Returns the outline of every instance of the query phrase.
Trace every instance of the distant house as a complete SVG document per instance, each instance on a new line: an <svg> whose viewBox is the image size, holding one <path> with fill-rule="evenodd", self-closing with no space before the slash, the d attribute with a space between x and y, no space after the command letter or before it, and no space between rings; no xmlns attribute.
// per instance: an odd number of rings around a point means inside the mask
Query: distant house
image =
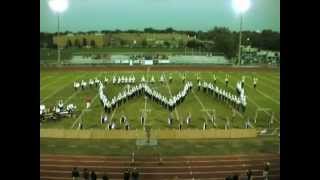
<svg viewBox="0 0 320 180"><path fill-rule="evenodd" d="M106 36L100 33L90 34L74 34L70 33L66 35L53 36L53 42L54 44L60 46L58 47L64 48L68 46L86 46L90 47L91 46L100 47L100 48L105 46L105 41L106 43L105 37Z"/></svg>

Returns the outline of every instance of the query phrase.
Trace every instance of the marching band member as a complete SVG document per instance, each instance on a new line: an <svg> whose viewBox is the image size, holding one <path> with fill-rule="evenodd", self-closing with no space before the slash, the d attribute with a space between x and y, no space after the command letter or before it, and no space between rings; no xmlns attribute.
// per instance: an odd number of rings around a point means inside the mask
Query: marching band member
<svg viewBox="0 0 320 180"><path fill-rule="evenodd" d="M143 84L145 81L145 80L144 76L142 76L141 81Z"/></svg>
<svg viewBox="0 0 320 180"><path fill-rule="evenodd" d="M89 81L89 86L92 87L94 83L94 82L91 78Z"/></svg>
<svg viewBox="0 0 320 180"><path fill-rule="evenodd" d="M185 83L186 79L186 75L185 72L182 78L182 82Z"/></svg>
<svg viewBox="0 0 320 180"><path fill-rule="evenodd" d="M191 121L191 113L189 111L189 113L186 120L186 124L189 125L190 125Z"/></svg>
<svg viewBox="0 0 320 180"><path fill-rule="evenodd" d="M113 76L113 80L112 83L115 84L117 80L115 76Z"/></svg>
<svg viewBox="0 0 320 180"><path fill-rule="evenodd" d="M121 84L121 78L122 77L118 76L117 84L119 84L117 85Z"/></svg>
<svg viewBox="0 0 320 180"><path fill-rule="evenodd" d="M152 84L156 81L155 80L153 74L150 81Z"/></svg>
<svg viewBox="0 0 320 180"><path fill-rule="evenodd" d="M256 87L258 79L257 78L253 78L253 86L255 90L256 88Z"/></svg>
<svg viewBox="0 0 320 180"><path fill-rule="evenodd" d="M62 111L63 109L63 107L64 105L62 100L59 100L58 105L59 110Z"/></svg>
<svg viewBox="0 0 320 180"><path fill-rule="evenodd" d="M163 84L164 80L163 73L160 78L160 83Z"/></svg>
<svg viewBox="0 0 320 180"><path fill-rule="evenodd" d="M104 77L104 83L107 84L109 80L108 78Z"/></svg>
<svg viewBox="0 0 320 180"><path fill-rule="evenodd" d="M172 83L173 79L171 72L169 78L169 83Z"/></svg>
<svg viewBox="0 0 320 180"><path fill-rule="evenodd" d="M241 84L241 88L244 88L245 82L245 76L242 76Z"/></svg>
<svg viewBox="0 0 320 180"><path fill-rule="evenodd" d="M97 88L100 82L99 78L98 80L97 78L96 76L94 81Z"/></svg>
<svg viewBox="0 0 320 180"><path fill-rule="evenodd" d="M216 79L217 81L215 74L213 74L213 79L215 85L216 83Z"/></svg>
<svg viewBox="0 0 320 180"><path fill-rule="evenodd" d="M86 108L89 109L91 105L91 98L88 96L85 97L86 104Z"/></svg>
<svg viewBox="0 0 320 180"><path fill-rule="evenodd" d="M207 128L206 122L204 122L203 125L203 130L206 130Z"/></svg>
<svg viewBox="0 0 320 180"><path fill-rule="evenodd" d="M226 86L227 87L228 87L229 79L228 78L228 74L226 74L225 82Z"/></svg>
<svg viewBox="0 0 320 180"><path fill-rule="evenodd" d="M130 82L129 81L127 75L124 79L124 83L126 84Z"/></svg>

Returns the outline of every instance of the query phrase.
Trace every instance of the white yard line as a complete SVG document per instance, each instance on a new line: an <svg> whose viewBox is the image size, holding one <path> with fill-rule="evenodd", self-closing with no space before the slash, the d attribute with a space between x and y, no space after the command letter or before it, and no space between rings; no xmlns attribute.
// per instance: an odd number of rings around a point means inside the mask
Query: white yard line
<svg viewBox="0 0 320 180"><path fill-rule="evenodd" d="M72 86L70 85L72 84L66 83L67 84L63 86L52 93L45 97L41 100L41 103L44 103L45 101L53 96L59 92L64 89L68 86ZM86 76L84 75L86 74L82 75L78 78L77 79L83 78L81 77Z"/></svg>
<svg viewBox="0 0 320 180"><path fill-rule="evenodd" d="M88 111L88 109L84 108L81 112L81 113L77 119L76 119L71 127L71 128L75 128L74 127L78 121L79 121L84 114L84 113ZM90 104L92 105L94 103L98 96L98 92L97 94L94 98L94 99L91 100Z"/></svg>
<svg viewBox="0 0 320 180"><path fill-rule="evenodd" d="M41 87L40 86L40 91L44 89L45 89L51 85L56 83L63 79L67 78L68 77L70 76L68 75L66 76L62 76L58 77L55 81L53 81Z"/></svg>
<svg viewBox="0 0 320 180"><path fill-rule="evenodd" d="M193 89L192 91L191 89L192 93L202 107L202 109L206 109L206 108L202 102L199 98L194 92ZM206 110L207 115L210 116L210 115Z"/></svg>
<svg viewBox="0 0 320 180"><path fill-rule="evenodd" d="M280 105L280 101L277 100L273 98L268 95L257 89L256 90L256 91L265 97L269 99L275 103L279 105Z"/></svg>
<svg viewBox="0 0 320 180"><path fill-rule="evenodd" d="M81 112L81 113L77 119L76 119L71 127L71 128L75 128L74 127L76 124L81 118L84 114L84 113L88 111L88 108L87 110L85 106L84 108ZM90 103L91 104L91 108L94 102L95 102L98 97L99 93L97 92L96 96L92 99ZM100 79L100 77L102 74L101 72L98 76Z"/></svg>
<svg viewBox="0 0 320 180"><path fill-rule="evenodd" d="M172 95L170 87L168 83L167 78L166 79L166 84L170 95L172 98ZM177 108L175 108L175 112L178 122L180 118L179 117L179 112L178 114ZM165 77L166 77L166 76L165 75Z"/></svg>

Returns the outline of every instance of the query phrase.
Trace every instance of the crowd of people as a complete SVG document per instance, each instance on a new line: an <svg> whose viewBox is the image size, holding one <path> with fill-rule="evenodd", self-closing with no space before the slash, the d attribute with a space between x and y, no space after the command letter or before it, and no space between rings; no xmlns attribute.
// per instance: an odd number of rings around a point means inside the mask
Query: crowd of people
<svg viewBox="0 0 320 180"><path fill-rule="evenodd" d="M96 180L99 178L98 177L94 170L90 171L86 168L84 168L82 174L77 167L73 167L71 175L73 180L78 180L82 179L87 180ZM126 180L139 180L140 173L139 172L136 168L131 169L133 170L127 169L125 170L123 174L123 179ZM264 165L262 172L262 176L264 180L268 180L269 179L270 163L271 162L265 162ZM253 178L253 173L251 169L248 169L245 174L242 174L241 176L245 176L247 180L252 180ZM224 179L229 180L239 180L240 178L240 174L235 174L232 176L228 176ZM101 175L101 179L104 180L109 180L108 174L104 173Z"/></svg>
<svg viewBox="0 0 320 180"><path fill-rule="evenodd" d="M76 167L75 166L72 170L71 176L73 180L97 180L98 178L98 176L93 169L91 172L86 168L84 168L82 173L80 173L79 169ZM135 168L131 169L133 170L127 169L123 174L123 179L126 180L139 180L139 173L137 169ZM105 173L103 173L101 177L102 180L109 180L109 178L107 174Z"/></svg>
<svg viewBox="0 0 320 180"><path fill-rule="evenodd" d="M187 94L192 88L192 82L187 82L182 90L178 94L171 97L172 98L167 98L157 91L152 89L146 84L145 83L141 83L119 93L118 96L113 97L110 101L107 97L103 92L104 86L101 82L99 88L99 94L100 100L106 112L110 113L114 108L118 107L122 104L123 104L128 100L136 96L143 95L145 95L158 104L162 105L162 106L170 111L171 111L178 105L183 102Z"/></svg>

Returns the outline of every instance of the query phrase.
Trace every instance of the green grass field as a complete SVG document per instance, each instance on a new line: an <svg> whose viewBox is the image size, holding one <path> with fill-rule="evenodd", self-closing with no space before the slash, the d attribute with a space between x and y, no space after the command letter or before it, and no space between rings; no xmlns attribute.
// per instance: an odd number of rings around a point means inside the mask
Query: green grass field
<svg viewBox="0 0 320 180"><path fill-rule="evenodd" d="M218 139L220 140L213 139L191 140L158 140L158 146L136 146L136 140L106 140L92 139L88 140L70 139L55 139L41 138L40 143L40 153L59 154L82 155L102 155L125 156L129 156L133 152L135 152L136 156L143 156L147 155L156 156L160 155L164 156L195 155L220 155L243 154L270 153L278 153L280 149L279 150L280 141L278 137L270 137L249 138L243 139Z"/></svg>
<svg viewBox="0 0 320 180"><path fill-rule="evenodd" d="M71 103L76 104L78 108L77 117L61 119L55 122L46 122L42 123L41 128L61 128L70 129L75 122L79 121L79 114L84 122L84 128L89 129L93 128L99 129L106 128L100 124L100 116L104 111L98 96L98 90L94 88L87 90L74 92L73 83L76 80L86 80L97 77L101 80L106 76L111 79L113 75L130 75L134 72L72 71L63 71L41 70L40 88L41 104L45 104L49 108L58 102L61 98L66 104ZM236 118L232 123L232 128L243 128L245 120L249 117L254 118L257 109L262 108L269 108L271 111L263 111L259 112L257 124L253 125L258 129L267 127L267 119L270 118L271 113L274 112L276 120L273 128L279 128L280 124L280 76L279 71L254 72L250 71L246 72L227 72L231 75L228 90L235 93L235 88L236 82L240 80L243 75L247 76L245 88L247 93L247 109L245 113L241 114L237 114ZM218 128L224 128L225 118L231 116L233 110L224 103L219 101L207 94L197 91L196 73L200 73L201 79L212 82L212 72L187 72L187 81L192 81L194 85L194 93L189 93L184 102L178 106L174 112L173 110L174 119L185 120L188 112L192 113L192 120L190 128L201 128L206 114L202 109L216 109ZM123 112L128 118L132 129L142 129L139 120L140 110L144 108L144 97L140 96L128 101L125 105L122 105L112 113L112 115L119 127L119 118ZM157 81L160 77L161 73L165 73L168 77L169 73L173 74L173 83L166 85L162 85L158 82L150 86L169 98L171 92L175 95L184 85L181 80L181 76L184 72L154 72L141 71L133 73L139 82L142 75L151 77L152 74ZM147 101L147 106L151 111L148 116L148 121L153 128L160 129L169 128L167 125L168 111L152 101ZM111 84L106 86L105 93L109 97L113 97L123 90L125 86L113 85ZM217 86L225 88L224 80L226 72L216 72ZM90 96L93 100L92 106L90 111L83 111L85 104L85 96ZM257 90L253 89L252 80L253 75L258 78ZM178 122L175 120L173 128L178 128Z"/></svg>

